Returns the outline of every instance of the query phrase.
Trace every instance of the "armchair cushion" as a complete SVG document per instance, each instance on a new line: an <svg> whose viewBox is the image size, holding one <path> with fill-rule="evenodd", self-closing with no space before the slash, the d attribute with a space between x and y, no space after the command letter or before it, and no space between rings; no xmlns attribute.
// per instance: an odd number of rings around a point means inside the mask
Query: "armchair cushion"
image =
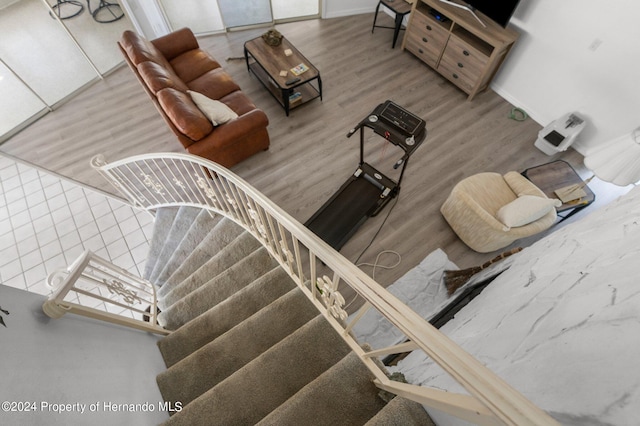
<svg viewBox="0 0 640 426"><path fill-rule="evenodd" d="M524 195L505 205L498 210L497 218L509 228L523 226L538 220L547 214L555 207L559 207L562 203L558 200L529 195Z"/></svg>

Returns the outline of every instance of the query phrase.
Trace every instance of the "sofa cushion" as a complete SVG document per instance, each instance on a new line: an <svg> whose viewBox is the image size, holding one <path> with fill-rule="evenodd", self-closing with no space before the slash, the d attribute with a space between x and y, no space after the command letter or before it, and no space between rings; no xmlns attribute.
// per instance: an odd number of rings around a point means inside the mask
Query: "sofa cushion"
<svg viewBox="0 0 640 426"><path fill-rule="evenodd" d="M165 88L173 88L183 92L185 92L188 88L184 82L171 70L151 61L141 62L137 67L137 70L149 89L154 93L156 93Z"/></svg>
<svg viewBox="0 0 640 426"><path fill-rule="evenodd" d="M513 201L500 208L497 214L497 219L508 227L518 227L526 225L535 221L541 218L547 214L555 207L559 207L562 203L558 200L529 195L524 195L517 198Z"/></svg>
<svg viewBox="0 0 640 426"><path fill-rule="evenodd" d="M185 52L170 60L171 66L175 72L185 83L189 83L191 81L212 70L220 68L220 65L209 53L199 48Z"/></svg>
<svg viewBox="0 0 640 426"><path fill-rule="evenodd" d="M250 112L257 108L253 102L242 91L238 90L218 99L234 111L240 116Z"/></svg>
<svg viewBox="0 0 640 426"><path fill-rule="evenodd" d="M163 55L166 59L170 61L184 52L199 48L198 42L192 31L188 28L183 28L173 32L152 40L151 42Z"/></svg>
<svg viewBox="0 0 640 426"><path fill-rule="evenodd" d="M207 96L208 98L217 100L235 91L241 90L240 88L231 77L230 75L220 68L206 73L194 80L187 83L189 89Z"/></svg>
<svg viewBox="0 0 640 426"><path fill-rule="evenodd" d="M217 100L213 100L197 92L192 91L188 91L188 93L196 105L211 122L215 126L222 124L234 119L238 118L238 114L237 114L225 104Z"/></svg>
<svg viewBox="0 0 640 426"><path fill-rule="evenodd" d="M167 67L169 64L163 55L152 43L131 30L125 30L119 43L126 53L131 62L136 66L143 62L150 61L155 62L163 66Z"/></svg>
<svg viewBox="0 0 640 426"><path fill-rule="evenodd" d="M213 125L194 103L188 94L172 88L166 88L159 91L156 95L161 106L166 115L177 129L182 133L194 141L202 139L213 131Z"/></svg>

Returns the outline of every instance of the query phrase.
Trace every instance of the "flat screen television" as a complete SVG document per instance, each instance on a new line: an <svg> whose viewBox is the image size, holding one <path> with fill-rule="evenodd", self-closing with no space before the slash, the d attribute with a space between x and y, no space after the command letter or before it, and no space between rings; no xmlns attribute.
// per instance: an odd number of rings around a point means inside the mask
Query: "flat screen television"
<svg viewBox="0 0 640 426"><path fill-rule="evenodd" d="M481 24L485 25L479 17L473 12L476 10L481 12L495 22L503 27L506 27L516 8L520 0L446 0L441 0L442 2L470 11Z"/></svg>

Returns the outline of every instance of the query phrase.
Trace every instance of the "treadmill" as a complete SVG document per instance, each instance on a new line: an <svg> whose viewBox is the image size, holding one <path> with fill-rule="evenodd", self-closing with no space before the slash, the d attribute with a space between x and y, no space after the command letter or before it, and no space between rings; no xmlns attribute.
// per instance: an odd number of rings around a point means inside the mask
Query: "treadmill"
<svg viewBox="0 0 640 426"><path fill-rule="evenodd" d="M377 215L389 201L398 195L402 178L409 158L425 139L427 133L425 121L389 100L378 106L355 127L347 133L348 139L360 129L360 162L356 170L346 181L304 225L336 250L340 249L368 218ZM386 176L364 161L364 145L365 127L369 129L404 151L404 155L394 164L393 168L402 167L397 182Z"/></svg>

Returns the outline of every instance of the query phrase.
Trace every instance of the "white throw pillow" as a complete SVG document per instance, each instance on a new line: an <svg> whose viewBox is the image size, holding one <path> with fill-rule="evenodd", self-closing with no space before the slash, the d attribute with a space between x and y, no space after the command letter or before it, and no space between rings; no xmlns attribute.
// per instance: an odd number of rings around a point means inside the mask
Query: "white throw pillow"
<svg viewBox="0 0 640 426"><path fill-rule="evenodd" d="M562 204L559 200L546 198L530 195L523 195L498 210L497 214L497 218L509 228L523 226L533 222L543 217L554 207L558 207Z"/></svg>
<svg viewBox="0 0 640 426"><path fill-rule="evenodd" d="M219 101L211 99L200 93L188 90L188 93L193 101L206 117L212 122L214 126L225 123L238 117L238 115L226 105Z"/></svg>

